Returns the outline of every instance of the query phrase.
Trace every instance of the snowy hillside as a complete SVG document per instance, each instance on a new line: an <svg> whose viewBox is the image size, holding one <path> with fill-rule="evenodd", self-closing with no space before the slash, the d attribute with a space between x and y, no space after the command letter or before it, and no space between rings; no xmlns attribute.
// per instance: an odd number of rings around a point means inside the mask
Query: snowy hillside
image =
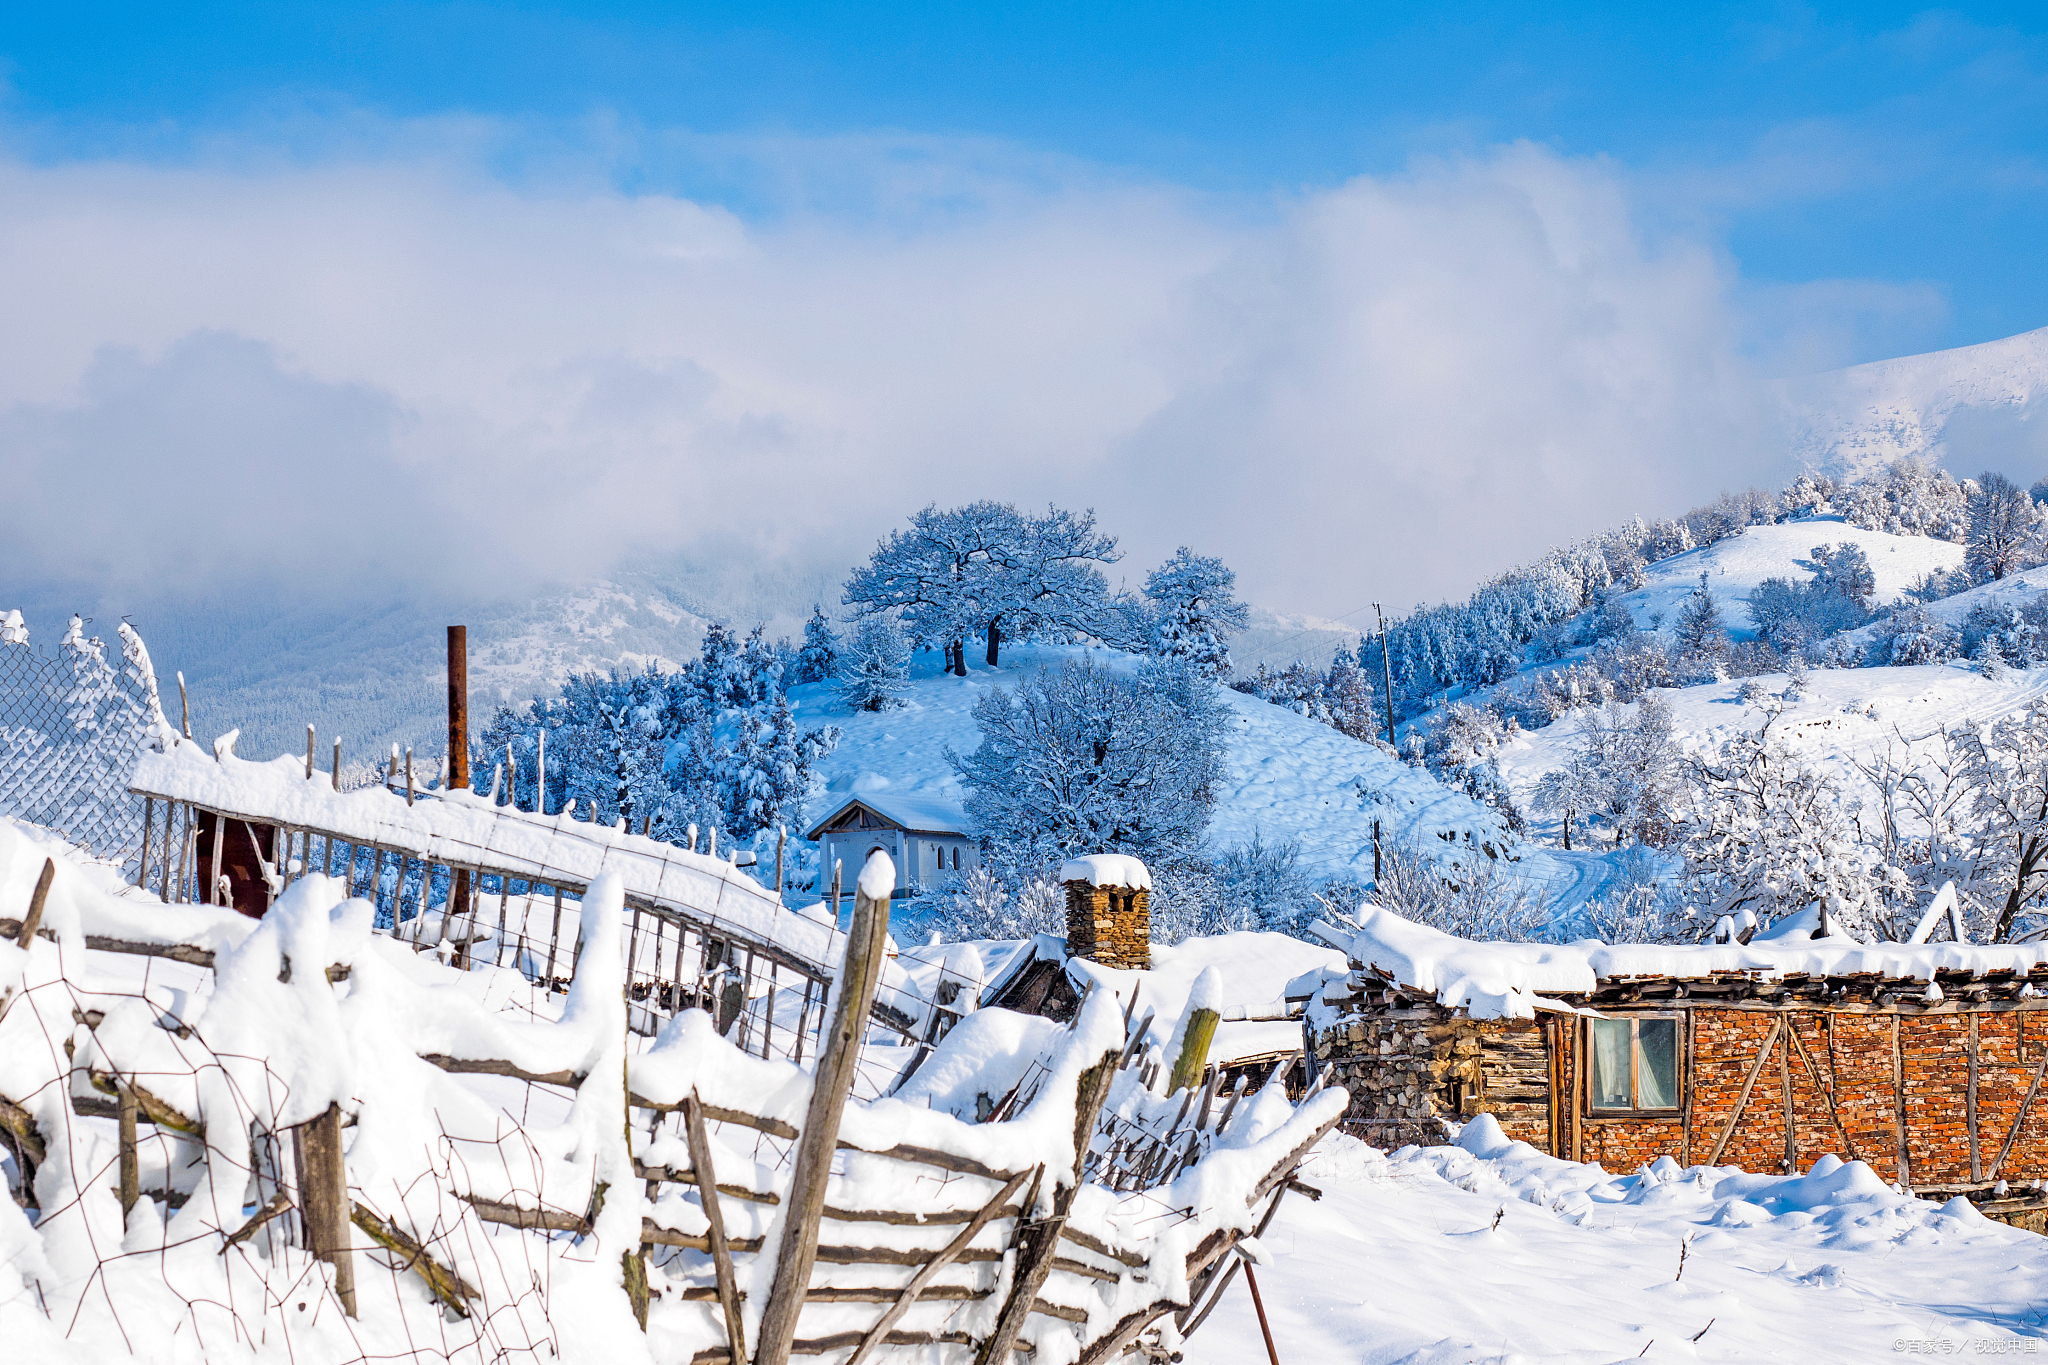
<svg viewBox="0 0 2048 1365"><path fill-rule="evenodd" d="M1794 456L1836 478L1867 475L1902 457L1918 457L1965 475L1985 466L2006 470L2026 484L2048 466L2048 328L1973 346L1881 361L1809 378L1787 388L1793 411Z"/></svg>
<svg viewBox="0 0 2048 1365"><path fill-rule="evenodd" d="M1740 639L1753 633L1744 599L1765 579L1776 577L1802 583L1813 575L1798 564L1818 545L1849 542L1865 550L1876 580L1876 602L1890 603L1928 571L1953 569L1961 564L1965 548L1953 542L1922 536L1901 536L1854 527L1836 515L1803 518L1778 524L1748 527L1741 535L1651 564L1644 571L1644 587L1618 598L1628 605L1640 629L1651 630L1659 620L1667 626L1676 621L1682 599L1697 588L1702 572L1730 631Z"/></svg>
<svg viewBox="0 0 2048 1365"><path fill-rule="evenodd" d="M1994 681L1981 676L1966 662L1905 667L1812 670L1790 698L1785 674L1659 691L1671 711L1675 740L1687 751L1705 752L1739 731L1754 731L1766 721L1765 703L1784 706L1775 728L1807 762L1822 769L1846 793L1868 795L1871 788L1856 764L1965 721L1991 721L2048 694L2048 669L2011 669ZM1575 743L1576 722L1568 718L1543 729L1521 733L1500 753L1501 771L1518 801L1526 805L1544 775L1568 761ZM1746 681L1752 681L1770 695L1747 703L1740 696ZM1555 838L1557 830L1538 821L1537 831Z"/></svg>
<svg viewBox="0 0 2048 1365"><path fill-rule="evenodd" d="M1372 822L1381 820L1385 837L1417 848L1442 849L1447 835L1473 847L1487 843L1521 858L1526 874L1547 881L1572 878L1546 851L1526 849L1504 829L1497 815L1379 750L1266 702L1226 690L1222 694L1232 721L1226 747L1225 775L1208 837L1219 852L1262 834L1267 840L1298 839L1305 864L1314 876L1368 880L1372 877ZM819 765L831 793L913 796L940 802L957 811L963 796L945 753L969 753L980 744L971 708L991 690L1083 650L1025 648L1006 652L1003 667L992 671L975 658L966 679L942 675L937 654L918 655L904 708L879 713L853 712L824 684L792 689L803 725L837 725L844 733L836 751ZM1096 658L1134 662L1130 657L1096 650Z"/></svg>

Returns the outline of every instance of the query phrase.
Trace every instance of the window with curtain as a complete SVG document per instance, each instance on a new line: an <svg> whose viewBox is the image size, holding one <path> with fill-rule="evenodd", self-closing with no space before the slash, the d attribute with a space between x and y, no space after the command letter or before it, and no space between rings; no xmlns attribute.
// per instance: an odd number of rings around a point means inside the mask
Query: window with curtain
<svg viewBox="0 0 2048 1365"><path fill-rule="evenodd" d="M1680 1106L1678 1018L1669 1015L1589 1020L1589 1097L1592 1110L1622 1111L1675 1110Z"/></svg>

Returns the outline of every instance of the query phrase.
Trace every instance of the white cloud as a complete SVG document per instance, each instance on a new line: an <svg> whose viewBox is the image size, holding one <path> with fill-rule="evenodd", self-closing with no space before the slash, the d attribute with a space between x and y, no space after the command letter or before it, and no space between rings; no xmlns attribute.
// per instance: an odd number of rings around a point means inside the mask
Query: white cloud
<svg viewBox="0 0 2048 1365"><path fill-rule="evenodd" d="M765 224L671 196L498 184L430 152L259 169L92 164L0 165L0 463L39 511L0 551L0 573L152 582L257 572L331 586L338 576L581 573L643 549L849 562L916 505L985 496L1091 505L1131 549L1133 574L1183 541L1232 561L1251 595L1278 608L1326 612L1467 591L1475 576L1634 513L1658 514L1781 471L1745 338L1738 283L1711 241L1645 237L1622 170L1523 146L1248 207L1044 166L1004 181L978 160L951 196L941 148L923 144L885 214L788 214Z"/></svg>

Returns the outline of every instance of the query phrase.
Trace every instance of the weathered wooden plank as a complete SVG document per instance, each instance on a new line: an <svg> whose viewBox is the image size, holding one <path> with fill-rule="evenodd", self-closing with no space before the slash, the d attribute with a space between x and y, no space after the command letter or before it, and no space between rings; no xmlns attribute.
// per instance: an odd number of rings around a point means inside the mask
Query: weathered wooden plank
<svg viewBox="0 0 2048 1365"><path fill-rule="evenodd" d="M1995 1182L2003 1165L2018 1137L2022 1126L2042 1086L2044 1073L2048 1073L2048 1047L2043 1047L2041 1059L2036 1066L2027 1091L2016 1113L2012 1124L1987 1174L1987 1178Z"/></svg>
<svg viewBox="0 0 2048 1365"><path fill-rule="evenodd" d="M988 1338L978 1346L975 1365L1005 1365L1056 1257L1061 1232L1081 1182L1086 1154L1101 1109L1123 1058L1131 1054L1128 1040L1122 1054L1108 1053L1076 1079L1075 1162L1070 1182L1055 1191L1051 1216L1034 1224L1019 1224L1019 1262L1010 1293ZM1025 1203L1035 1208L1037 1183Z"/></svg>
<svg viewBox="0 0 2048 1365"><path fill-rule="evenodd" d="M888 1308L849 1358L847 1365L859 1365L873 1354L906 1311L917 1302L920 1292L947 1266L966 1251L971 1240L998 1215L1011 1197L1015 1195L1027 1176L1020 1172L985 1206L978 1212L946 1246L929 1259L913 1277L900 1296ZM736 1341L735 1353L742 1353Z"/></svg>
<svg viewBox="0 0 2048 1365"><path fill-rule="evenodd" d="M1142 1268L1149 1264L1149 1258L1139 1253L1112 1246L1100 1239L1069 1225L1063 1225L1060 1231L1060 1239L1072 1242L1086 1249L1134 1268Z"/></svg>
<svg viewBox="0 0 2048 1365"><path fill-rule="evenodd" d="M939 1255L941 1248L906 1248L818 1245L813 1259L820 1263L919 1266L927 1264ZM1000 1261L1004 1253L997 1249L967 1249L954 1254L953 1260L960 1263L991 1263Z"/></svg>
<svg viewBox="0 0 2048 1365"><path fill-rule="evenodd" d="M919 1164L1002 1182L1012 1180L1018 1173L998 1170L966 1157L908 1144L900 1144L885 1150L862 1148L841 1140L837 1145L838 1149L914 1164Z"/></svg>
<svg viewBox="0 0 2048 1365"><path fill-rule="evenodd" d="M401 1269L410 1269L419 1273L436 1299L462 1319L470 1316L468 1300L481 1298L480 1291L463 1280L458 1273L435 1260L417 1240L360 1203L353 1203L350 1221L381 1246L404 1259Z"/></svg>
<svg viewBox="0 0 2048 1365"><path fill-rule="evenodd" d="M581 1074L567 1070L542 1073L529 1071L503 1059L478 1059L458 1058L442 1054L420 1054L420 1059L450 1074L472 1074L502 1076L527 1082L576 1088L585 1077Z"/></svg>
<svg viewBox="0 0 2048 1365"><path fill-rule="evenodd" d="M922 1226L958 1224L969 1221L979 1212L973 1209L948 1209L923 1212L912 1210L847 1210L826 1206L823 1215L826 1220L846 1222L873 1222L893 1225ZM1000 1218L1017 1217L1021 1212L1021 1206L1013 1205L1000 1210L996 1216Z"/></svg>
<svg viewBox="0 0 2048 1365"><path fill-rule="evenodd" d="M1735 1104L1704 1165L1711 1166L1716 1164L1740 1119L1757 1080L1771 1055L1780 1033L1785 1028L1785 1021L1780 1017L1774 1021L1755 1060L1746 1077Z"/></svg>
<svg viewBox="0 0 2048 1365"><path fill-rule="evenodd" d="M708 1224L708 1248L713 1259L718 1292L730 1347L735 1358L745 1359L746 1351L738 1294L711 1152L702 1113L693 1093L692 1099L685 1101L684 1114L687 1142Z"/></svg>

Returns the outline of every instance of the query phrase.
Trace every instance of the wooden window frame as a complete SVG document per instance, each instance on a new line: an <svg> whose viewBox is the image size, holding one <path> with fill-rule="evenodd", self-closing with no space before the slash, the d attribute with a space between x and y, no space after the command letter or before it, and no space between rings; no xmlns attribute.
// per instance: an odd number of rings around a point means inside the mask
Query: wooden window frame
<svg viewBox="0 0 2048 1365"><path fill-rule="evenodd" d="M1674 1025L1674 1102L1670 1107L1648 1108L1610 1108L1597 1106L1594 1101L1594 1079L1596 1064L1595 1019L1585 1019L1580 1033L1584 1110L1587 1119L1604 1120L1649 1119L1667 1120L1680 1119L1687 1111L1687 1031L1685 1027L1686 1010L1606 1015L1608 1021L1626 1020L1630 1024L1629 1069L1629 1089L1631 1101L1640 1093L1637 1066L1640 1021L1652 1019L1670 1019Z"/></svg>

